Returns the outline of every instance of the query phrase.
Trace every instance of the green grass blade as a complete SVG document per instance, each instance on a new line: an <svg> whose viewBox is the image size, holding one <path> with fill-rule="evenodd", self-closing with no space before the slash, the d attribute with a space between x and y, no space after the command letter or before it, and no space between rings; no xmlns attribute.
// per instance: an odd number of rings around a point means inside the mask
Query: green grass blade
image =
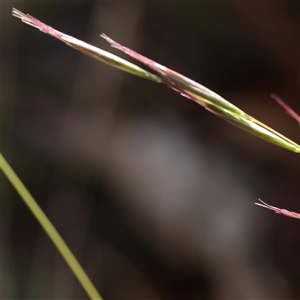
<svg viewBox="0 0 300 300"><path fill-rule="evenodd" d="M97 299L102 300L102 298L87 275L78 262L64 241L50 221L37 203L21 181L13 170L0 152L0 168L14 187L21 197L38 221L44 230L52 241L75 275L91 299Z"/></svg>

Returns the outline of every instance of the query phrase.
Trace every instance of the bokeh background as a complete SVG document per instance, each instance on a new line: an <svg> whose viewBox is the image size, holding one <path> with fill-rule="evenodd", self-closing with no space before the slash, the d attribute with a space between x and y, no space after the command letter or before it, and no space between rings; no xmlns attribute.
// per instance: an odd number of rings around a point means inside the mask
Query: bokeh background
<svg viewBox="0 0 300 300"><path fill-rule="evenodd" d="M99 37L102 32L119 42L205 85L253 116L299 143L299 126L268 95L274 91L299 113L299 61L299 1L29 1L1 1L1 151L61 234L105 299L300 299L300 221L275 214L254 205L258 198L276 206L299 212L299 159L296 154L267 143L219 119L199 106L164 86L138 78L100 63L25 24L10 15L13 7L30 14L56 29L130 60ZM1 292L2 299L87 299L86 294L28 209L1 173Z"/></svg>

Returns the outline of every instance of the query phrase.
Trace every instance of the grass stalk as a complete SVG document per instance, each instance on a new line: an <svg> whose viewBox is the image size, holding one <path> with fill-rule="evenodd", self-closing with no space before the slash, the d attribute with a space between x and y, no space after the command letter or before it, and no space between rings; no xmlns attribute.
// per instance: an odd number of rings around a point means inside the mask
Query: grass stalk
<svg viewBox="0 0 300 300"><path fill-rule="evenodd" d="M32 196L19 178L14 171L10 166L1 153L0 154L0 168L14 187L22 199L31 211L42 227L54 244L68 265L81 284L84 289L91 299L103 300L99 293L69 248L45 214Z"/></svg>

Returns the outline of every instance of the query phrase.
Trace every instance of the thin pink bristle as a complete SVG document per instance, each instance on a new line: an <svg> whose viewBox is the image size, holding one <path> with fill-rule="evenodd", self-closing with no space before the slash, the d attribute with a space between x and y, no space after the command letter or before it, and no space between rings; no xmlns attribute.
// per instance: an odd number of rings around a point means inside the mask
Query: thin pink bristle
<svg viewBox="0 0 300 300"><path fill-rule="evenodd" d="M300 116L285 103L277 94L273 93L270 96L287 112L290 116L296 120L299 124L300 126Z"/></svg>

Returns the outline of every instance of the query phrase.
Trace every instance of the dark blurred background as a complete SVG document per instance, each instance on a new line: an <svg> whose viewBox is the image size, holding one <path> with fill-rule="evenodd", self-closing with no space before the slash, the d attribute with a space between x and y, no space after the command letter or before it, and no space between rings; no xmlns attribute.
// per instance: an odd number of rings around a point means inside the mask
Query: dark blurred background
<svg viewBox="0 0 300 300"><path fill-rule="evenodd" d="M219 119L199 106L164 86L138 78L100 63L25 24L10 15L13 7L30 14L58 30L130 60L99 37L102 33L154 60L197 81L218 93L251 115L299 143L299 126L268 95L274 91L299 113L299 52L299 1L223 1L1 1L1 151L61 234L84 268L105 300L116 299L300 299L300 222L254 206L258 198L276 206L299 212L299 159L297 155L261 140ZM87 299L86 294L33 216L1 173L2 299Z"/></svg>

